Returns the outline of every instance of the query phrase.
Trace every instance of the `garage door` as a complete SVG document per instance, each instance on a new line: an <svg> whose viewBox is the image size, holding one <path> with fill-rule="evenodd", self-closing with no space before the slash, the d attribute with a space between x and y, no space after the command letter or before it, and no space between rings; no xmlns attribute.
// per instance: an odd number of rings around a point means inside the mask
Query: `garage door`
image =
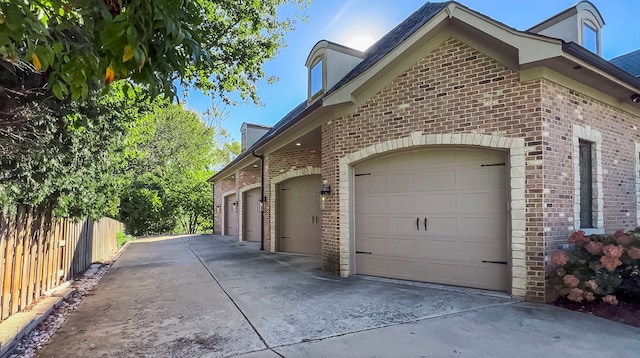
<svg viewBox="0 0 640 358"><path fill-rule="evenodd" d="M244 240L249 241L261 241L261 213L260 206L261 188L257 188L245 192L243 205L244 209Z"/></svg>
<svg viewBox="0 0 640 358"><path fill-rule="evenodd" d="M316 255L320 255L320 222L321 218L319 192L321 185L320 175L310 175L289 180L279 185L279 213L278 242L277 251Z"/></svg>
<svg viewBox="0 0 640 358"><path fill-rule="evenodd" d="M449 149L407 152L370 161L356 167L355 190L355 224L356 272L362 274L504 291L510 288L508 264L506 174L505 157L504 153L475 150L453 150Z"/></svg>
<svg viewBox="0 0 640 358"><path fill-rule="evenodd" d="M236 196L237 195L233 194L225 197L225 235L229 235L236 236L238 235L238 222L237 203ZM236 204L234 207L234 203Z"/></svg>

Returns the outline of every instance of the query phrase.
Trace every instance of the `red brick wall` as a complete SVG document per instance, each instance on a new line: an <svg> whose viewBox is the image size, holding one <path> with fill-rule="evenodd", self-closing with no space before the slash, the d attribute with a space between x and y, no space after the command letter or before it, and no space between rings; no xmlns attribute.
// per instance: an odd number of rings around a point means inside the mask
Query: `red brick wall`
<svg viewBox="0 0 640 358"><path fill-rule="evenodd" d="M631 229L636 227L635 148L635 143L640 141L640 117L629 114L585 95L545 80L542 86L542 96L543 118L545 129L549 134L544 140L544 184L546 191L544 197L547 252L550 253L566 242L568 236L573 230L574 208L574 187L572 125L589 126L602 134L602 157L604 213L604 230L610 233L618 229Z"/></svg>
<svg viewBox="0 0 640 358"><path fill-rule="evenodd" d="M339 179L338 168L339 158L373 144L380 143L390 139L409 136L411 132L420 131L426 134L451 133L479 133L524 138L527 152L526 181L526 244L528 275L527 297L531 300L544 301L544 249L542 185L542 166L534 161L541 159L542 137L541 105L540 100L541 80L521 85L518 73L454 39L450 39L386 86L383 90L357 109L355 113L338 119L323 127L323 173L332 185L332 199L337 200ZM332 209L323 214L323 241L328 249L333 247L332 243L337 243L339 210L333 201ZM325 252L325 268L338 268L337 252ZM539 263L542 271L535 270Z"/></svg>

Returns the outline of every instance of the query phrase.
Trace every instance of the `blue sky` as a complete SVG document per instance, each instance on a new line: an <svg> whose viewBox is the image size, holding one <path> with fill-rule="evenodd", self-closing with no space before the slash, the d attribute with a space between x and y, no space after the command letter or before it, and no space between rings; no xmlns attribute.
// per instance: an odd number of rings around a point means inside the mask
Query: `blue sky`
<svg viewBox="0 0 640 358"><path fill-rule="evenodd" d="M294 107L306 98L307 69L304 65L307 57L314 44L323 39L354 47L358 40L367 37L378 39L425 3L425 0L317 0L306 10L307 22L296 23L295 30L286 35L286 48L282 49L275 59L265 65L266 73L279 79L276 83L270 85L263 81L258 84L258 94L264 106L260 107L250 104L224 107L228 117L221 124L235 140L240 140L240 125L244 122L273 125ZM637 0L591 0L602 14L606 24L602 31L603 58L608 59L640 48L640 21L638 17ZM578 0L543 0L529 1L507 0L458 0L461 4L501 22L520 30L524 30L574 5ZM199 93L192 92L186 99L186 107L202 113L212 104L212 100ZM294 7L281 8L281 16L290 16Z"/></svg>

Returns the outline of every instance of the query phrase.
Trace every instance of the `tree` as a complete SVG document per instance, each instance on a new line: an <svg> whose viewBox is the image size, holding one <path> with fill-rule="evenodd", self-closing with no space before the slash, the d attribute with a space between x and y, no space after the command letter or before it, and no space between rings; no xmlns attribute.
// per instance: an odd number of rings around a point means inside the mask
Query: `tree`
<svg viewBox="0 0 640 358"><path fill-rule="evenodd" d="M35 128L28 137L16 141L15 146L20 149L0 158L0 202L3 206L24 205L34 206L43 211L53 211L54 215L81 217L88 215L94 217L115 216L119 209L119 197L128 160L135 159L137 142L141 140L136 127L137 122L162 101L151 102L149 98L141 100L141 91L132 91L125 95L120 86L115 86L106 94L96 91L86 101L70 102L49 98L36 106L29 112L29 124Z"/></svg>
<svg viewBox="0 0 640 358"><path fill-rule="evenodd" d="M186 110L180 105L171 104L156 107L154 113L141 119L139 125L144 128L143 139L137 147L140 156L130 162L130 183L123 192L120 217L126 224L131 233L135 235L175 232L193 233L211 226L210 213L213 203L211 188L205 180L213 174L212 168L216 165L217 157L213 153L222 152L224 147L239 148L239 143L227 144L226 138L222 143L218 128L204 122L197 113Z"/></svg>
<svg viewBox="0 0 640 358"><path fill-rule="evenodd" d="M279 19L277 9L284 4L295 4L304 9L307 0L267 0L253 1L219 0L44 0L37 1L2 0L0 4L0 52L5 72L11 72L34 88L44 83L59 100L69 96L74 100L87 97L92 83L109 83L116 79L127 79L146 88L153 94L162 92L173 98L176 92L175 83L180 82L184 86L191 84L207 93L216 94L228 101L227 93L238 91L243 99L249 98L257 103L255 83L266 75L261 68L266 61L272 59L283 44L283 34L292 28L293 18ZM37 73L39 78L32 79L24 75L30 72ZM18 90L2 84L4 92Z"/></svg>

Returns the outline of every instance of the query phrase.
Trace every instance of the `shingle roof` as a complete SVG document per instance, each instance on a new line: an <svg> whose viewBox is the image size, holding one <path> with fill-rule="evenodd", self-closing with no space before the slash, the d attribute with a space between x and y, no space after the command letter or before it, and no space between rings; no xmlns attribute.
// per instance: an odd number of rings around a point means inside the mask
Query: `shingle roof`
<svg viewBox="0 0 640 358"><path fill-rule="evenodd" d="M621 68L627 72L640 79L640 49L634 51L617 57L610 60L611 63Z"/></svg>

